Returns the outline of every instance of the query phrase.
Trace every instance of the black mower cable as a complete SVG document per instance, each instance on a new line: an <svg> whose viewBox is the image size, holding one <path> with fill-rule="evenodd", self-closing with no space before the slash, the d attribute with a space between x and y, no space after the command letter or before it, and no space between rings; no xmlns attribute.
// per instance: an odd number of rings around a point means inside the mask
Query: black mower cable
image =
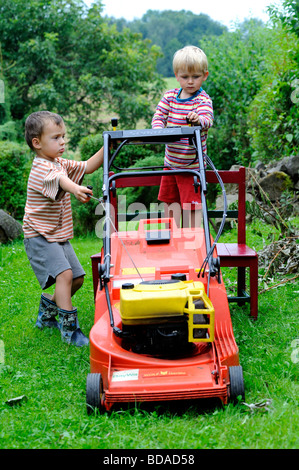
<svg viewBox="0 0 299 470"><path fill-rule="evenodd" d="M219 229L212 246L205 259L199 271L198 276L199 277L202 270L203 270L202 277L204 277L204 273L207 263L208 265L209 260L213 253L213 252L223 230L227 215L227 202L226 193L225 189L224 184L217 170L212 161L208 155L206 155L206 159L207 163L211 168L214 172L217 178L222 190L224 208L223 209L223 215L221 223Z"/></svg>
<svg viewBox="0 0 299 470"><path fill-rule="evenodd" d="M127 249L123 241L119 236L118 230L116 229L115 225L112 220L111 217L108 217L108 221L110 222L125 250L133 265L142 281L143 281L143 279L135 263ZM104 207L104 202L103 198L98 198L94 196L87 194L85 195L88 196L88 197L96 200L100 203L104 211L106 212L105 205ZM89 185L88 184L87 188L92 190L93 187ZM105 255L105 256L106 257L108 254ZM110 253L109 256L111 256Z"/></svg>
<svg viewBox="0 0 299 470"><path fill-rule="evenodd" d="M142 282L144 280L141 275L139 270L134 261L127 248L123 241L119 235L119 233L115 226L115 225L112 220L111 217L107 217L107 219L111 224L115 232L123 247L132 263ZM98 199L104 211L106 212L106 210L103 199ZM107 256L107 255L108 254L104 255ZM109 256L111 256L110 253Z"/></svg>

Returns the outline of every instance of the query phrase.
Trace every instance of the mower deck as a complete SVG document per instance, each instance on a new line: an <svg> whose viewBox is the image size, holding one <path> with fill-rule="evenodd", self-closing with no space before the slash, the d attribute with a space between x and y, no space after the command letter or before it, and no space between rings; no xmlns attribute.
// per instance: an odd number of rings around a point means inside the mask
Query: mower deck
<svg viewBox="0 0 299 470"><path fill-rule="evenodd" d="M239 366L238 349L234 339L225 287L214 278L210 278L209 297L215 309L215 339L212 343L200 342L191 345L189 350L177 353L168 358L135 353L126 349L125 339L116 336L109 324L109 314L104 290L97 290L95 301L95 323L90 333L90 353L91 373L100 373L103 387L102 406L109 410L114 403L179 400L218 397L225 405L228 401L229 366ZM171 274L184 273L189 281L198 281L196 266L201 266L204 258L203 229L178 229L171 218L171 236L168 245L158 241L149 245L146 239L149 233L144 228L152 222L149 220L141 221L138 231L113 233L111 239L112 267L111 272L113 276L109 284L109 292L116 326L121 328L121 320L119 312L120 288L125 283L139 283L141 280L119 238L131 253L138 270L144 280L169 279ZM202 280L206 291L207 287L207 275Z"/></svg>

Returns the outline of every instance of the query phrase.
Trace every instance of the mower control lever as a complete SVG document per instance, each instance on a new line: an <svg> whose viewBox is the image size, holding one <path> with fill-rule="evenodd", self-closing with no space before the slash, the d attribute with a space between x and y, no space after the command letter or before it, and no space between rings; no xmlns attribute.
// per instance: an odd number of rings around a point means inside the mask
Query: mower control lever
<svg viewBox="0 0 299 470"><path fill-rule="evenodd" d="M99 201L99 199L91 195L86 193L87 198L88 197L96 200ZM91 190L94 188L90 185L87 185L87 188Z"/></svg>

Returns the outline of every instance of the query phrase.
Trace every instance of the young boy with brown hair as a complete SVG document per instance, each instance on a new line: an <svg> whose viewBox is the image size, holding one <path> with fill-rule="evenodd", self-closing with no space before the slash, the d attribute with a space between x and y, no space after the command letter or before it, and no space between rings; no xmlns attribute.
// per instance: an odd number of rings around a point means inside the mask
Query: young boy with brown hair
<svg viewBox="0 0 299 470"><path fill-rule="evenodd" d="M103 148L86 161L78 161L62 158L65 148L65 125L60 115L46 111L40 111L31 114L27 119L25 125L25 137L28 145L35 153L27 187L27 198L23 222L24 240L25 249L30 263L42 289L46 289L55 283L55 290L53 296L42 292L36 326L40 328L49 327L59 328L64 342L78 346L88 345L89 341L79 327L77 309L73 307L71 298L83 284L85 273L69 241L73 236L73 226L70 193L83 203L89 202L92 191L88 188L81 185L84 175L92 173L98 169L103 161Z"/></svg>

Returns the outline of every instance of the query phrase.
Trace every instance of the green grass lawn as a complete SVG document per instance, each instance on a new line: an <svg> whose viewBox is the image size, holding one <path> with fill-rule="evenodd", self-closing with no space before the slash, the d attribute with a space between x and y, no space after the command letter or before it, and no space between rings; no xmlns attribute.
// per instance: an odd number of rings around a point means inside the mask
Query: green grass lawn
<svg viewBox="0 0 299 470"><path fill-rule="evenodd" d="M243 404L223 406L217 403L181 403L115 409L109 414L87 416L85 402L85 384L89 366L89 350L72 347L61 342L59 332L50 330L40 331L34 326L40 297L40 289L26 257L22 242L16 242L7 246L0 246L0 449L294 449L298 447L298 367L296 350L298 339L298 299L299 283L286 283L278 288L268 290L259 296L259 319L254 322L249 318L249 305L242 307L230 306L236 340L240 350L240 361L243 368L247 403L255 403L268 398L272 400L269 410L252 411ZM87 334L93 324L94 308L90 256L100 250L100 241L95 238L76 239L72 243L87 273L85 284L75 297L74 303L78 308L81 329ZM249 236L250 241L258 248L264 244L253 231ZM5 402L11 399L25 396L19 405L11 406ZM233 285L234 275L232 271L224 275Z"/></svg>

